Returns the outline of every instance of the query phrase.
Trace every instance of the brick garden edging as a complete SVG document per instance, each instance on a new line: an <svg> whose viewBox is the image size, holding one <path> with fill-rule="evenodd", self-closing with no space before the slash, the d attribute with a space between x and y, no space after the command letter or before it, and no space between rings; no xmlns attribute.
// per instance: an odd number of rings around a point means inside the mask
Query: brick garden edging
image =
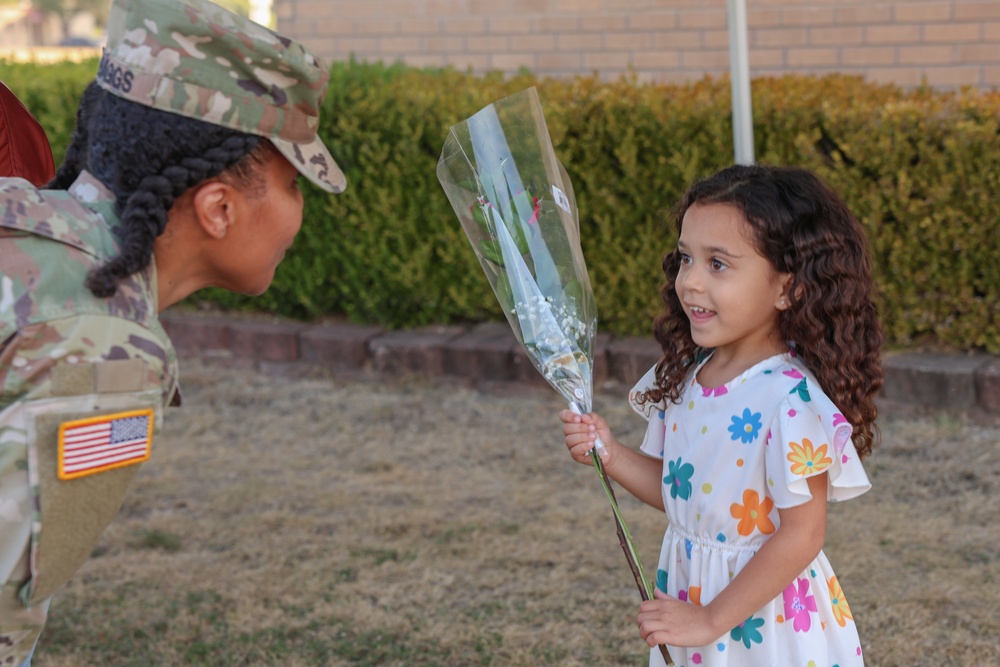
<svg viewBox="0 0 1000 667"><path fill-rule="evenodd" d="M410 374L449 378L473 386L506 382L525 382L540 387L547 386L528 359L506 323L440 326L390 331L380 327L335 322L311 324L273 318L205 314L184 310L167 310L160 319L181 355L195 355L208 362L284 375L307 375L320 372L351 374ZM881 398L902 406L960 411L978 411L1000 416L1000 356L906 352L887 355L884 362L885 382ZM599 334L595 344L594 385L613 380L630 386L659 359L659 348L652 339Z"/></svg>

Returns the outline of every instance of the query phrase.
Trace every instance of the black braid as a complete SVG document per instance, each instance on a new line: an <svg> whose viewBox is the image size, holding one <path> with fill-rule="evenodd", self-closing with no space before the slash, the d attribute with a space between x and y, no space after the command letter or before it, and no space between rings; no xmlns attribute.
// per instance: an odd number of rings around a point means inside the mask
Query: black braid
<svg viewBox="0 0 1000 667"><path fill-rule="evenodd" d="M44 188L49 189L67 190L79 175L82 170L86 168L84 162L87 150L89 118L95 113L99 113L99 107L106 93L96 82L91 82L84 91L76 115L76 127L63 161L58 168L54 177Z"/></svg>
<svg viewBox="0 0 1000 667"><path fill-rule="evenodd" d="M247 162L259 162L259 152L270 145L256 136L242 133L205 122L150 108L105 93L98 114L91 113L81 142L86 145L85 168L114 192L121 221L119 230L121 253L89 274L86 285L97 297L112 297L122 279L147 267L151 259L154 241L165 229L169 211L176 198L206 179L231 171L238 181L246 181Z"/></svg>

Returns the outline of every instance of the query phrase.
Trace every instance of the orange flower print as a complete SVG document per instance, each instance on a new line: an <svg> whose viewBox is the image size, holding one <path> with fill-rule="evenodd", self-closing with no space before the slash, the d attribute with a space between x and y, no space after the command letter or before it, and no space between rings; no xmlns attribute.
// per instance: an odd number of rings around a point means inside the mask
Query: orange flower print
<svg viewBox="0 0 1000 667"><path fill-rule="evenodd" d="M757 492L751 489L746 489L743 494L743 505L736 503L731 504L731 516L739 521L737 528L738 533L743 536L750 536L756 527L763 534L770 534L775 531L775 527L768 515L773 507L773 501L767 497L761 502Z"/></svg>
<svg viewBox="0 0 1000 667"><path fill-rule="evenodd" d="M828 585L831 599L831 603L835 618L839 626L844 627L848 619L854 621L848 603L841 587L835 575L828 581Z"/></svg>
<svg viewBox="0 0 1000 667"><path fill-rule="evenodd" d="M832 459L827 456L828 445L824 444L814 450L812 442L804 437L801 445L795 442L790 442L789 445L792 451L786 457L791 463L791 473L805 477L823 471L832 464Z"/></svg>

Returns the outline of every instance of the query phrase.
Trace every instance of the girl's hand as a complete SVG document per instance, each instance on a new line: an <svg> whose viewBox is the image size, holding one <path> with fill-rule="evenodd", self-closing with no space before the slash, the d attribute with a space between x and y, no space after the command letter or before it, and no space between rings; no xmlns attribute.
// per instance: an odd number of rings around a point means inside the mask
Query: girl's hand
<svg viewBox="0 0 1000 667"><path fill-rule="evenodd" d="M640 635L650 647L663 644L685 647L694 647L707 645L720 637L726 631L714 627L708 608L688 602L683 602L666 594L658 589L654 589L654 600L644 601L640 606L637 619Z"/></svg>
<svg viewBox="0 0 1000 667"><path fill-rule="evenodd" d="M580 415L568 409L560 410L558 416L564 424L563 428L565 439L565 443L573 459L580 463L594 465L589 452L595 445L598 435L604 443L606 448L601 457L603 463L607 464L610 459L612 446L616 443L606 421L596 413Z"/></svg>

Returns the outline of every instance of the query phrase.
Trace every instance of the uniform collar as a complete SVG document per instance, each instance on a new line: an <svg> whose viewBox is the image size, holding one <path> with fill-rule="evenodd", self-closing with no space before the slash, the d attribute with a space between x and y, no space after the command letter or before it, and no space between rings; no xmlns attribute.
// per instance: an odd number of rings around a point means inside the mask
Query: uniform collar
<svg viewBox="0 0 1000 667"><path fill-rule="evenodd" d="M104 201L114 201L115 197L113 192L94 176L86 170L82 170L68 190L73 197L82 203L91 205Z"/></svg>
<svg viewBox="0 0 1000 667"><path fill-rule="evenodd" d="M117 229L120 223L118 216L115 210L116 197L112 191L92 174L86 170L82 170L76 179L68 189L67 193L81 205L101 217L106 225L117 238L118 234ZM117 253L117 249L106 248L105 252Z"/></svg>

